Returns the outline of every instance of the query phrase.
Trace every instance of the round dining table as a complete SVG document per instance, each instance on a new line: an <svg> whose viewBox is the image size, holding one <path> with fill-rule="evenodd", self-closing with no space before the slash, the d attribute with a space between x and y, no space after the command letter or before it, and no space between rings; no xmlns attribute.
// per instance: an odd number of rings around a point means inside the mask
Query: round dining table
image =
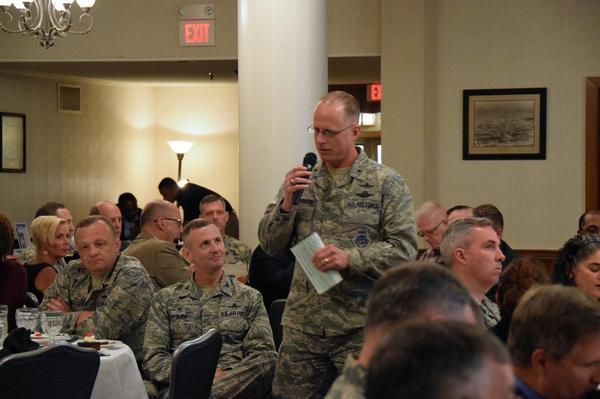
<svg viewBox="0 0 600 399"><path fill-rule="evenodd" d="M111 341L112 345L103 346L101 350L100 367L95 382L91 397L91 399L147 399L148 397L133 353L127 345L119 341Z"/></svg>

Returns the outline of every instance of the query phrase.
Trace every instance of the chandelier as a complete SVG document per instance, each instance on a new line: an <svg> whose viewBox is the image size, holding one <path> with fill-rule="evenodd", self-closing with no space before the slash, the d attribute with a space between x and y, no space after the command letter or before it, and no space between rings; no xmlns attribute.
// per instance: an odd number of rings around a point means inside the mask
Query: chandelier
<svg viewBox="0 0 600 399"><path fill-rule="evenodd" d="M79 30L72 29L72 6L75 0L0 0L0 30L9 33L21 33L25 35L36 35L40 45L48 49L54 45L54 40L58 37L65 37L67 33L80 34L85 34L90 32L93 25L93 18L89 13L96 0L76 0L81 12L78 19L83 28Z"/></svg>

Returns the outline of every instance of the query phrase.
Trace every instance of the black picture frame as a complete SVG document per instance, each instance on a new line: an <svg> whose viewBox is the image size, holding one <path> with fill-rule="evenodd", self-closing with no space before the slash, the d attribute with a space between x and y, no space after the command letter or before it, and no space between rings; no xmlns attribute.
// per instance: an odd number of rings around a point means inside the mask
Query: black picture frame
<svg viewBox="0 0 600 399"><path fill-rule="evenodd" d="M18 113L0 112L0 173L25 173L26 169L26 115Z"/></svg>
<svg viewBox="0 0 600 399"><path fill-rule="evenodd" d="M510 88L508 89L489 89L463 90L463 160L546 160L546 110L547 88Z"/></svg>

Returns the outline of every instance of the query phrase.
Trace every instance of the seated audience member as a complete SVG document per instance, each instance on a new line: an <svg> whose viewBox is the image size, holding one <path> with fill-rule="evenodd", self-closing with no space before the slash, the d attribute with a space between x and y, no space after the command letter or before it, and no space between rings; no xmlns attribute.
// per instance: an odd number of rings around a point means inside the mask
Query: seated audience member
<svg viewBox="0 0 600 399"><path fill-rule="evenodd" d="M493 228L497 235L500 241L500 249L505 257L504 261L502 262L503 270L518 256L506 242L502 238L504 226L504 219L502 214L497 207L491 204L482 204L473 209L473 213L474 217L486 218L492 221ZM494 300L495 296L495 289L491 292L492 296L488 295L490 299Z"/></svg>
<svg viewBox="0 0 600 399"><path fill-rule="evenodd" d="M364 398L366 385L366 370L375 359L373 355L383 336L402 322L419 320L423 321L458 320L475 324L477 320L473 301L468 291L449 270L433 263L419 262L407 262L396 268L391 269L376 281L369 295L364 332L364 340L358 359L349 354L341 375L337 378L327 394L326 399L357 399Z"/></svg>
<svg viewBox="0 0 600 399"><path fill-rule="evenodd" d="M462 218L473 217L473 208L469 206L465 205L455 205L447 210L447 222L450 223L455 220Z"/></svg>
<svg viewBox="0 0 600 399"><path fill-rule="evenodd" d="M556 283L568 286L576 286L585 293L597 299L600 299L600 236L593 234L587 235L577 235L568 240L560 250L558 256L555 266L553 280Z"/></svg>
<svg viewBox="0 0 600 399"><path fill-rule="evenodd" d="M75 229L71 213L65 206L64 204L56 202L47 202L38 209L35 214L35 218L42 216L56 216L62 219L66 220L69 232L69 238L70 252L74 252L75 250L73 242L73 233ZM36 249L34 244L33 244L18 255L18 260L21 264L28 263L36 256ZM58 271L62 270L66 265L66 261L78 258L76 253L66 259L52 266Z"/></svg>
<svg viewBox="0 0 600 399"><path fill-rule="evenodd" d="M600 210L596 209L590 209L580 216L578 223L578 229L577 234L600 234Z"/></svg>
<svg viewBox="0 0 600 399"><path fill-rule="evenodd" d="M480 217L489 219L492 222L493 228L497 235L500 241L500 249L504 255L504 259L502 262L502 268L504 269L519 255L502 239L504 224L504 219L502 214L497 207L491 204L483 204L476 207L473 211L474 217ZM497 286L495 283L488 291L485 296L495 303L496 297Z"/></svg>
<svg viewBox="0 0 600 399"><path fill-rule="evenodd" d="M437 323L410 323L399 327L385 337L374 355L368 371L366 395L368 399L401 399L405 398L434 399L463 399L467 398L494 399L514 399L514 385L509 356L506 349L498 339L492 335L465 323L453 321L442 321Z"/></svg>
<svg viewBox="0 0 600 399"><path fill-rule="evenodd" d="M194 273L191 278L161 290L155 295L149 314L144 343L144 372L164 391L168 390L173 352L183 342L197 338L212 328L219 329L223 337L223 344L210 398L260 398L269 392L277 355L275 351L270 324L260 294L255 290L224 274L224 244L218 228L213 224L203 219L197 219L185 225L183 254L194 264Z"/></svg>
<svg viewBox="0 0 600 399"><path fill-rule="evenodd" d="M137 199L132 193L126 192L119 195L117 205L121 212L122 218L122 224L121 241L132 241L141 231L140 220L142 211L138 206Z"/></svg>
<svg viewBox="0 0 600 399"><path fill-rule="evenodd" d="M488 299L485 295L490 288L497 283L502 271L502 262L505 258L499 247L500 242L491 221L485 218L465 218L456 220L448 226L442 238L441 249L444 264L452 270L479 304L483 315L485 327L489 328L495 325L500 319L499 309L495 303Z"/></svg>
<svg viewBox="0 0 600 399"><path fill-rule="evenodd" d="M11 254L14 238L13 226L7 216L0 212L0 303L8 306L8 329L11 330L16 327L15 320L15 310L23 306L27 289L27 275L25 269L18 262L7 260L7 256Z"/></svg>
<svg viewBox="0 0 600 399"><path fill-rule="evenodd" d="M175 242L181 238L182 224L179 211L175 205L167 201L161 200L155 200L147 204L142 212L141 221L142 231L123 253L128 256L133 256L140 260L150 275L156 289L159 289L189 278L190 274L186 260L182 257L175 246Z"/></svg>
<svg viewBox="0 0 600 399"><path fill-rule="evenodd" d="M172 202L177 201L177 205L183 207L184 219L184 225L190 221L199 217L200 213L199 205L201 200L206 196L212 194L219 195L219 194L207 188L188 182L181 188L172 178L166 177L160 181L158 188L160 193L165 200ZM229 202L225 199L226 209L229 214L229 219L225 229L227 234L235 238L239 238L239 222L236 214Z"/></svg>
<svg viewBox="0 0 600 399"><path fill-rule="evenodd" d="M500 314L501 318L498 324L490 329L496 336L504 342L507 341L510 324L514 310L519 300L527 290L536 285L543 285L551 283L551 278L544 265L539 261L535 259L527 257L521 257L514 260L503 272L499 279L497 293L497 303L500 310Z"/></svg>
<svg viewBox="0 0 600 399"><path fill-rule="evenodd" d="M295 264L295 257L289 249L275 256L270 256L258 245L253 251L249 269L249 285L257 290L261 293L266 309L269 311L271 303L278 299L286 299L289 293L293 276Z"/></svg>
<svg viewBox="0 0 600 399"><path fill-rule="evenodd" d="M119 238L122 233L122 216L119 208L114 204L108 201L99 201L96 205L92 207L90 211L90 215L98 215L106 217L112 223L115 230ZM122 251L126 248L127 244L121 243L120 250Z"/></svg>
<svg viewBox="0 0 600 399"><path fill-rule="evenodd" d="M423 261L430 261L438 263L442 262L440 251L440 246L441 238L447 226L447 216L445 208L436 202L431 201L427 201L420 206L415 212L415 216L418 233L416 233L427 242L430 247L417 259Z"/></svg>
<svg viewBox="0 0 600 399"><path fill-rule="evenodd" d="M251 248L240 241L226 234L225 228L229 218L229 212L227 212L225 200L221 197L215 194L209 194L200 201L200 214L202 218L213 222L218 227L223 238L225 249L225 264L243 263L249 265L252 252Z"/></svg>
<svg viewBox="0 0 600 399"><path fill-rule="evenodd" d="M46 291L44 299L40 306L41 310L50 309L65 312L65 318L62 331L69 334L76 334L82 336L90 331L100 338L121 340L131 348L137 359L141 360L144 329L148 310L153 294L153 288L150 278L138 259L119 254L119 239L111 222L102 216L89 216L79 223L75 232L76 243L81 259L70 262L66 269L59 274L52 285Z"/></svg>
<svg viewBox="0 0 600 399"><path fill-rule="evenodd" d="M66 220L60 218L55 216L40 216L33 220L30 227L30 231L36 250L36 256L24 265L28 276L28 291L33 293L37 298L40 303L43 299L45 290L52 284L58 272L52 266L59 263L69 252L69 229Z"/></svg>
<svg viewBox="0 0 600 399"><path fill-rule="evenodd" d="M600 382L600 303L575 288L554 285L535 288L525 294L514 312L508 338L508 347L513 360L513 369L516 377L517 393L524 399L550 398L555 399L578 399L595 392Z"/></svg>

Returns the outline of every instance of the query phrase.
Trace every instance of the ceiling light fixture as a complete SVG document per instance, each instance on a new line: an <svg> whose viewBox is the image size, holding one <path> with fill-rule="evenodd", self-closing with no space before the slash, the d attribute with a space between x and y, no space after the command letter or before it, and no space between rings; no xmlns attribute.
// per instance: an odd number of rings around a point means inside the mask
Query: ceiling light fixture
<svg viewBox="0 0 600 399"><path fill-rule="evenodd" d="M55 45L54 40L58 37L65 37L67 33L78 34L85 34L90 32L93 25L93 18L89 12L96 0L76 0L81 12L77 19L83 26L82 30L73 30L72 19L72 6L75 0L0 0L0 30L9 33L21 33L25 35L33 35L38 37L40 46L47 49Z"/></svg>

